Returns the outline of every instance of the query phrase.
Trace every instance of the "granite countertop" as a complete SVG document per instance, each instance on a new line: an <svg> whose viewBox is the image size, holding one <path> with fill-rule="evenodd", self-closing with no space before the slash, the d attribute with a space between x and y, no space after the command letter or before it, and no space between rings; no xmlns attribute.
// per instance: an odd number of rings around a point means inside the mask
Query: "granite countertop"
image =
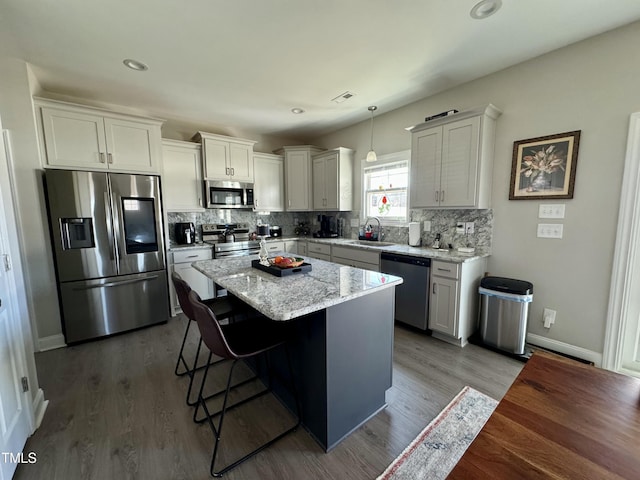
<svg viewBox="0 0 640 480"><path fill-rule="evenodd" d="M376 245L377 242L360 241L355 239L340 238L295 237L301 240L318 243L327 243L333 245L338 245L346 247L359 248L371 251L375 251L400 254L459 263L469 262L481 258L487 257L491 255L490 249L480 248L476 248L475 252L471 253L463 253L453 249L435 249L428 247L414 247L404 244L396 244Z"/></svg>
<svg viewBox="0 0 640 480"><path fill-rule="evenodd" d="M251 262L256 256L243 256L193 262L192 266L222 287L273 320L289 320L345 302L355 298L375 293L377 291L401 284L404 279L392 275L345 266L311 258L304 259L312 265L312 271L307 273L297 273L284 277L278 277L251 267Z"/></svg>
<svg viewBox="0 0 640 480"><path fill-rule="evenodd" d="M445 261L460 263L469 262L481 258L487 257L491 255L490 250L485 248L476 248L475 253L461 253L454 249L435 249L428 247L414 247L404 244L398 244L376 245L376 242L359 241L355 239L343 238L325 238L286 236L287 237L266 238L267 243L271 242L295 240L329 244L380 252L394 253ZM198 249L211 248L211 245L203 242L199 242L191 245L183 245L172 243L169 248L170 251L178 251L188 249Z"/></svg>

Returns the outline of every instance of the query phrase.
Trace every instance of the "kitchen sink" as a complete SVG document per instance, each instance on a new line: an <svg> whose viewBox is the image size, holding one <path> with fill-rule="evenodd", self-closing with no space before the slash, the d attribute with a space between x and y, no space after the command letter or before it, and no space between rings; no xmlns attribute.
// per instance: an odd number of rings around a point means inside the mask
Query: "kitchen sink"
<svg viewBox="0 0 640 480"><path fill-rule="evenodd" d="M360 240L354 240L349 242L348 243L348 244L353 245L358 245L371 247L376 248L383 248L388 246L397 245L391 242L374 241Z"/></svg>

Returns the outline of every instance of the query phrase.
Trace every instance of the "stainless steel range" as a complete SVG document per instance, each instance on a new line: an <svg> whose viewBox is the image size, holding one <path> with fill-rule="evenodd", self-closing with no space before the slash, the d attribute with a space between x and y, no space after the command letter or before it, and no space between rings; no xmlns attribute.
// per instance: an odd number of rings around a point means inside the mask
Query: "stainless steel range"
<svg viewBox="0 0 640 480"><path fill-rule="evenodd" d="M202 224L202 237L203 241L213 246L213 258L221 258L225 257L250 255L259 253L260 246L258 240L250 240L249 229L235 224Z"/></svg>

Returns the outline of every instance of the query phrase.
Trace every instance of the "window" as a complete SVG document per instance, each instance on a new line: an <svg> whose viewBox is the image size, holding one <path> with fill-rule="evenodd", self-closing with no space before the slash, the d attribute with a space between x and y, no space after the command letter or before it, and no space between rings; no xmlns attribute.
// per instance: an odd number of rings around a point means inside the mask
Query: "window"
<svg viewBox="0 0 640 480"><path fill-rule="evenodd" d="M363 213L364 217L377 216L386 224L403 223L407 222L408 207L409 165L410 151L406 151L379 157L379 161L374 164L363 164Z"/></svg>

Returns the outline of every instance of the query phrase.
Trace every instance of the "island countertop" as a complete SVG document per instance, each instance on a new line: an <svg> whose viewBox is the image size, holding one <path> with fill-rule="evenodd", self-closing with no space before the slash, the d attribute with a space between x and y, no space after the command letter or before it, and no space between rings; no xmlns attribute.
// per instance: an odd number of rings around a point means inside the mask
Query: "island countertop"
<svg viewBox="0 0 640 480"><path fill-rule="evenodd" d="M393 275L346 266L307 257L304 262L312 264L312 271L305 273L297 273L284 277L278 277L251 267L251 261L256 259L256 255L197 261L192 264L194 268L243 301L273 320L286 321L360 297L401 284L404 279ZM283 252L282 255L291 255Z"/></svg>

